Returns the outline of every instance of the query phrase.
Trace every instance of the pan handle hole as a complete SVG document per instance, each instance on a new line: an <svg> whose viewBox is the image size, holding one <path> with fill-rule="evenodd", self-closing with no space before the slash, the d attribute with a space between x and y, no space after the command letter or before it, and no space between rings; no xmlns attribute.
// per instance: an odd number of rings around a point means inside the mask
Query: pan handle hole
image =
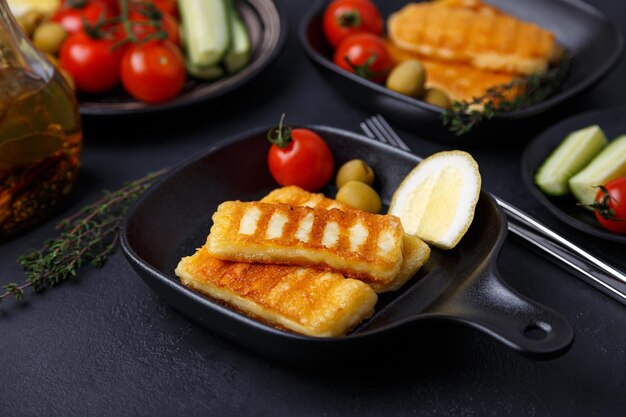
<svg viewBox="0 0 626 417"><path fill-rule="evenodd" d="M537 341L545 339L548 335L551 330L551 326L547 323L543 322L536 322L529 324L523 329L523 333L526 338Z"/></svg>

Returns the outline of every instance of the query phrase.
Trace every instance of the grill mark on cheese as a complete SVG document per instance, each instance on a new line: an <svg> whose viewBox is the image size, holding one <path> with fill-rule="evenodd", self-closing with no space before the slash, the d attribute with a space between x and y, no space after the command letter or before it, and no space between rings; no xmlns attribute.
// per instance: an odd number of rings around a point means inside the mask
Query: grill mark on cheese
<svg viewBox="0 0 626 417"><path fill-rule="evenodd" d="M255 234L258 226L258 222L261 215L261 211L255 207L251 207L245 210L239 209L236 213L236 218L239 217L239 228L238 233L245 235L251 235Z"/></svg>
<svg viewBox="0 0 626 417"><path fill-rule="evenodd" d="M313 227L314 217L312 213L306 213L302 219L298 222L298 226L297 230L295 234L296 239L302 242L308 242L310 239L310 235Z"/></svg>
<svg viewBox="0 0 626 417"><path fill-rule="evenodd" d="M332 248L334 246L338 243L339 235L339 225L335 222L328 222L325 226L322 239L322 245L328 248Z"/></svg>
<svg viewBox="0 0 626 417"><path fill-rule="evenodd" d="M367 229L359 219L349 230L350 236L350 251L357 251L361 245L365 243L369 234Z"/></svg>
<svg viewBox="0 0 626 417"><path fill-rule="evenodd" d="M278 238L282 236L285 225L288 221L288 217L280 213L276 212L271 215L269 222L266 234L267 239L271 239Z"/></svg>

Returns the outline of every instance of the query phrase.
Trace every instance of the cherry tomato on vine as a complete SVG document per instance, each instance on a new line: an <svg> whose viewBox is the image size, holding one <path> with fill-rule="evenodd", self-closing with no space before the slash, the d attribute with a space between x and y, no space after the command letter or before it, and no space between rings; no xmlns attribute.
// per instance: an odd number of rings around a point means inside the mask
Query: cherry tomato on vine
<svg viewBox="0 0 626 417"><path fill-rule="evenodd" d="M135 10L131 10L129 14L129 19L133 25L132 31L139 40L145 39L148 36L157 32L155 27L145 24L137 24L137 22L147 22L151 19L149 17ZM165 12L159 11L161 18L161 27L164 32L167 33L167 39L176 44L176 45L180 45L180 34L179 25L176 19L171 15Z"/></svg>
<svg viewBox="0 0 626 417"><path fill-rule="evenodd" d="M65 0L52 17L51 20L62 25L65 30L70 33L74 33L82 29L84 20L93 25L101 18L105 19L113 17L113 13L104 1L98 0Z"/></svg>
<svg viewBox="0 0 626 417"><path fill-rule="evenodd" d="M602 227L611 232L617 234L626 234L626 177L622 177L610 181L599 190L596 196L595 203L591 206L594 208L595 216Z"/></svg>
<svg viewBox="0 0 626 417"><path fill-rule="evenodd" d="M117 39L94 39L84 32L80 31L69 36L61 46L59 63L61 67L70 73L78 90L87 93L100 93L110 90L118 84L120 79L120 64L123 52L121 48L113 49Z"/></svg>
<svg viewBox="0 0 626 417"><path fill-rule="evenodd" d="M332 177L334 169L334 158L329 148L322 138L311 130L299 128L293 129L283 126L283 114L278 127L272 129L268 134L268 138L272 144L268 153L268 164L271 175L281 186L295 185L309 191L317 191L326 185Z"/></svg>
<svg viewBox="0 0 626 417"><path fill-rule="evenodd" d="M378 36L368 33L359 33L350 36L342 41L335 53L334 58L335 64L344 69L365 78L377 82L383 82L392 68L393 63L386 46L385 42Z"/></svg>
<svg viewBox="0 0 626 417"><path fill-rule="evenodd" d="M166 101L176 96L183 88L186 76L183 56L179 48L171 42L167 41L151 41L139 44L132 44L125 50L121 65L121 77L122 83L127 92L137 99L150 103L154 103Z"/></svg>
<svg viewBox="0 0 626 417"><path fill-rule="evenodd" d="M375 4L368 0L335 0L329 4L324 13L323 20L323 29L326 37L330 44L335 48L349 35L362 32L366 32L381 36L383 33L384 25L383 20Z"/></svg>

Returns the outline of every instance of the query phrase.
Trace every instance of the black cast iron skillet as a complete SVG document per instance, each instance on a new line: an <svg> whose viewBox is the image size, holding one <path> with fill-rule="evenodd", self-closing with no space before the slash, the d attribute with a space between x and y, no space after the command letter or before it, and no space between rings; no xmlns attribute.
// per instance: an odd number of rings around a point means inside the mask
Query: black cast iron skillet
<svg viewBox="0 0 626 417"><path fill-rule="evenodd" d="M482 191L472 226L459 245L452 251L433 250L429 263L399 291L380 295L374 316L345 337L313 338L276 329L246 316L182 285L174 274L174 269L181 257L191 254L204 243L211 225L211 216L221 202L228 200L256 200L277 186L269 175L266 159L268 147L265 128L217 144L180 166L144 195L128 215L122 229L122 247L127 258L141 278L166 301L196 321L226 338L281 361L296 363L328 363L350 356L371 355L374 350L400 339L405 332L419 332L419 325L437 322L451 322L472 327L493 337L515 351L534 358L551 358L565 352L573 341L573 329L562 316L515 293L500 280L496 267L496 259L507 233L506 218L489 194ZM323 136L333 151L337 165L354 158L364 159L372 166L377 176L375 186L386 204L403 178L418 162L415 156L389 147L355 134L327 127L313 126L314 130ZM329 188L326 195L334 196L334 191Z"/></svg>
<svg viewBox="0 0 626 417"><path fill-rule="evenodd" d="M624 41L619 29L605 16L596 9L580 0L485 0L489 3L521 19L536 23L554 33L558 41L574 59L561 91L540 103L484 121L468 134L457 137L442 126L441 118L443 110L417 99L403 95L337 67L332 60L333 52L323 33L322 26L322 14L330 0L316 0L300 23L299 38L304 50L329 83L347 100L374 113L381 113L387 119L421 134L424 138L461 147L467 147L476 145L505 146L513 140L526 140L530 137L529 130L552 123L553 118L546 112L589 89L607 75L621 57ZM384 19L407 4L410 0L374 0ZM531 117L534 123L527 122Z"/></svg>

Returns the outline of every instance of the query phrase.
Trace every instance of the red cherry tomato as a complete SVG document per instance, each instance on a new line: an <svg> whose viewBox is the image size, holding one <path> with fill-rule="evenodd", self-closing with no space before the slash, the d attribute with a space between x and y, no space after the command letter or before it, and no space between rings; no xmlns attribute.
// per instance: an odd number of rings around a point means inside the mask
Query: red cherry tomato
<svg viewBox="0 0 626 417"><path fill-rule="evenodd" d="M344 69L375 82L381 82L385 80L393 65L392 60L387 50L385 42L378 36L368 33L359 33L350 36L341 43L335 53L334 58L335 64Z"/></svg>
<svg viewBox="0 0 626 417"><path fill-rule="evenodd" d="M133 32L140 41L149 35L157 32L156 28L152 26L143 24L135 24L138 22L146 22L151 19L135 10L132 10L129 14L129 19L133 24ZM176 45L180 45L180 36L179 25L176 19L171 15L160 10L161 18L161 27L167 34L167 39L176 44Z"/></svg>
<svg viewBox="0 0 626 417"><path fill-rule="evenodd" d="M124 53L121 65L121 77L122 83L127 92L137 99L150 103L154 103L166 101L178 95L184 85L186 77L184 59L180 50L177 46L167 41L151 41L146 43L130 45Z"/></svg>
<svg viewBox="0 0 626 417"><path fill-rule="evenodd" d="M77 89L82 92L91 93L100 93L111 89L119 83L120 77L119 70L123 52L121 48L113 49L116 39L93 39L81 30L69 36L61 47L59 65L71 74Z"/></svg>
<svg viewBox="0 0 626 417"><path fill-rule="evenodd" d="M281 118L281 124L270 132L269 136L272 143L268 155L268 163L270 172L274 179L282 186L295 185L309 191L317 191L326 185L332 177L334 169L334 161L332 153L322 138L313 131L306 129L293 129L283 128Z"/></svg>
<svg viewBox="0 0 626 417"><path fill-rule="evenodd" d="M323 28L327 39L331 45L335 48L349 35L362 32L368 32L380 36L383 34L384 24L380 13L374 4L369 0L335 0L329 4L324 13L323 20Z"/></svg>
<svg viewBox="0 0 626 417"><path fill-rule="evenodd" d="M86 20L89 24L93 25L101 18L106 19L114 16L112 12L104 1L96 0L89 0L81 1L69 0L62 3L61 7L55 12L51 19L53 21L61 24L67 32L74 33L82 29L83 25L83 20Z"/></svg>
<svg viewBox="0 0 626 417"><path fill-rule="evenodd" d="M617 234L626 234L626 177L622 177L610 181L598 191L593 208L594 206L595 215L602 227L611 232Z"/></svg>

